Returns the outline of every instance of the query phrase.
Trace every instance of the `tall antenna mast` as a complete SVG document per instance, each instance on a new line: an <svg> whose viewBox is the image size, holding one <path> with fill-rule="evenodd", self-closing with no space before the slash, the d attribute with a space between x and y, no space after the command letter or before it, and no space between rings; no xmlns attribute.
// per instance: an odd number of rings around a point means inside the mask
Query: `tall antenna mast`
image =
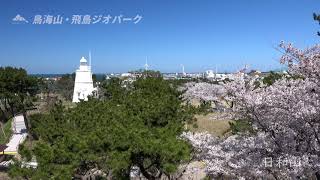
<svg viewBox="0 0 320 180"><path fill-rule="evenodd" d="M186 75L184 66L185 65L181 64L182 68L182 75L185 76Z"/></svg>
<svg viewBox="0 0 320 180"><path fill-rule="evenodd" d="M147 56L146 58L146 62L144 66L146 71L147 71L149 66L147 62Z"/></svg>
<svg viewBox="0 0 320 180"><path fill-rule="evenodd" d="M215 79L217 79L217 65L215 65Z"/></svg>
<svg viewBox="0 0 320 180"><path fill-rule="evenodd" d="M91 50L89 50L89 64L91 70Z"/></svg>

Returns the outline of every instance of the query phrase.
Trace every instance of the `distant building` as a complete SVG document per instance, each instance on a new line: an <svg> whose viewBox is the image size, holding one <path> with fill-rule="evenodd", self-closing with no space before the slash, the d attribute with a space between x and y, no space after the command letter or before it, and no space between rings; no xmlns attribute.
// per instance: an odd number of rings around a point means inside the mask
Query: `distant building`
<svg viewBox="0 0 320 180"><path fill-rule="evenodd" d="M215 74L213 70L207 70L205 73L205 77L209 79L211 79L215 78Z"/></svg>
<svg viewBox="0 0 320 180"><path fill-rule="evenodd" d="M129 73L123 73L122 72L121 77L133 77L133 74Z"/></svg>
<svg viewBox="0 0 320 180"><path fill-rule="evenodd" d="M216 72L216 77L214 77L218 80L223 80L227 78L229 76L227 74L217 73Z"/></svg>
<svg viewBox="0 0 320 180"><path fill-rule="evenodd" d="M251 70L247 75L255 78L259 78L262 74L262 72L258 70Z"/></svg>
<svg viewBox="0 0 320 180"><path fill-rule="evenodd" d="M79 69L76 70L75 82L74 87L73 99L72 102L80 102L80 100L84 100L84 101L88 100L88 96L93 95L93 93L96 89L93 86L93 82L91 69L91 65L88 65L87 61L83 56L80 61L80 65Z"/></svg>
<svg viewBox="0 0 320 180"><path fill-rule="evenodd" d="M216 72L218 71L214 72L213 70L208 70L205 72L205 76L208 80L209 79L213 80L211 79L218 80L223 80L227 78L227 74L219 73Z"/></svg>

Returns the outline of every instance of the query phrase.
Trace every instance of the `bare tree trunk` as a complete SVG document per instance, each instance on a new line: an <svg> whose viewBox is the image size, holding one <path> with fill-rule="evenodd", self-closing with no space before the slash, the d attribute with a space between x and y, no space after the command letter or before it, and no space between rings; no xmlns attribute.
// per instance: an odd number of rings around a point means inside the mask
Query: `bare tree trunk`
<svg viewBox="0 0 320 180"><path fill-rule="evenodd" d="M147 172L147 170L142 166L144 165L139 164L138 166L140 170L144 177L148 179L149 180L155 180L156 178Z"/></svg>
<svg viewBox="0 0 320 180"><path fill-rule="evenodd" d="M1 130L5 138L6 138L6 135L3 127L4 125L2 121L0 122Z"/></svg>
<svg viewBox="0 0 320 180"><path fill-rule="evenodd" d="M31 126L29 118L28 119L26 113L28 113L24 110L22 114L23 114L25 124L28 131L30 130Z"/></svg>
<svg viewBox="0 0 320 180"><path fill-rule="evenodd" d="M23 113L24 121L26 126L27 132L27 138L31 147L33 147L32 141L33 139L32 135L29 133L31 133L30 128L31 130L31 124L30 120L27 116L27 112L24 110L23 109Z"/></svg>
<svg viewBox="0 0 320 180"><path fill-rule="evenodd" d="M4 122L8 121L9 119L9 118L6 112L4 112L6 111L1 108L3 107L0 107L0 111L2 115L1 116L0 118L4 117L2 118L4 118L3 121ZM1 122L1 119L0 120Z"/></svg>
<svg viewBox="0 0 320 180"><path fill-rule="evenodd" d="M6 99L4 105L5 111L9 113L10 112L13 118L14 114L12 112L12 107L11 109L8 101L10 100Z"/></svg>

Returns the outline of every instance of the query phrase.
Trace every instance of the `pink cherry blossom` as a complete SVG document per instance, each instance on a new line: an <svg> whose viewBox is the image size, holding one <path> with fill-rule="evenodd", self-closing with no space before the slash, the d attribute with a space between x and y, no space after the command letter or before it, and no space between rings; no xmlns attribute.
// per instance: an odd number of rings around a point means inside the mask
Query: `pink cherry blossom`
<svg viewBox="0 0 320 180"><path fill-rule="evenodd" d="M235 120L244 119L252 122L254 128L257 133L249 135L235 135L222 139L217 138L205 133L185 133L183 136L190 141L197 151L197 157L207 164L207 173L213 177L228 176L240 179L241 177L250 179L263 178L292 179L310 178L316 175L320 176L320 74L320 46L316 45L305 50L300 50L296 48L291 44L284 44L283 42L279 45L284 54L280 59L280 63L287 65L289 75L277 81L273 84L269 86L262 84L258 88L254 83L260 79L248 78L239 78L223 86L225 100L234 103L232 114ZM216 97L217 91L210 90L202 85L193 89L190 94L209 100L211 98ZM273 159L274 165L270 167L266 166L265 159ZM294 166L290 163L293 159L299 159L301 163Z"/></svg>

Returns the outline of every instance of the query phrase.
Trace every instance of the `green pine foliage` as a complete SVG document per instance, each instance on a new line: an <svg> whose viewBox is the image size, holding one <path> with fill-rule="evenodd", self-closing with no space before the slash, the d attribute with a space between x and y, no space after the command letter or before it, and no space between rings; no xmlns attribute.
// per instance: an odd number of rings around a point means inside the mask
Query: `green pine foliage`
<svg viewBox="0 0 320 180"><path fill-rule="evenodd" d="M80 174L85 172L92 167L96 167L115 179L129 179L130 170L134 167L138 167L146 178L151 179L158 178L162 175L168 175L175 172L179 164L190 160L191 145L178 137L184 130L184 123L193 119L193 115L182 102L181 93L161 77L155 76L146 76L138 79L129 87L122 87L120 82L116 80L105 86L107 90L107 98L103 100L91 99L86 102L78 103L77 107L68 110L64 109L60 102L49 114L39 114L31 116L32 129L31 133L37 142L31 152L36 158L40 166L31 174L23 169L13 168L11 175L25 176L36 179L45 179L49 178L62 179L70 179L75 173Z"/></svg>
<svg viewBox="0 0 320 180"><path fill-rule="evenodd" d="M12 124L13 118L11 118L11 119L7 121L7 122L3 124L3 131L4 132L0 133L0 144L4 144L8 143L13 132L12 131Z"/></svg>
<svg viewBox="0 0 320 180"><path fill-rule="evenodd" d="M269 86L273 84L275 82L283 77L285 75L271 71L270 74L263 79L263 83Z"/></svg>
<svg viewBox="0 0 320 180"><path fill-rule="evenodd" d="M240 119L242 120L238 120L231 122L229 122L230 128L232 134L251 134L255 132L252 126L252 123L247 120L246 120Z"/></svg>

